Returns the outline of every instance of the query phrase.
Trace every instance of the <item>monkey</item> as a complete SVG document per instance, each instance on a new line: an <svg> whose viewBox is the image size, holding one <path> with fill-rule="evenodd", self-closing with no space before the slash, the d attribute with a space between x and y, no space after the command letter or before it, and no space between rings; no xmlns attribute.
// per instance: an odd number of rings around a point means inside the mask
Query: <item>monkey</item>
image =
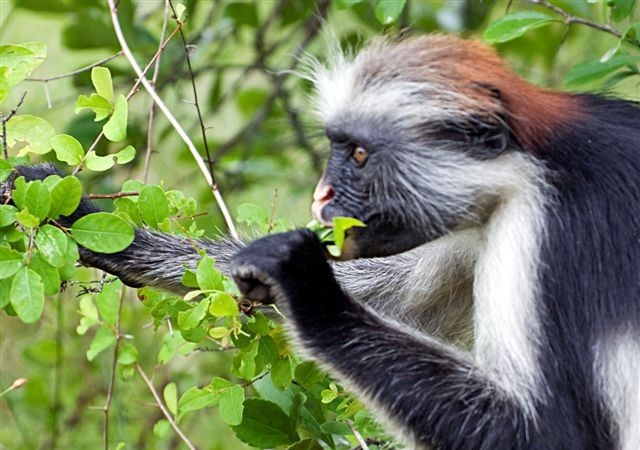
<svg viewBox="0 0 640 450"><path fill-rule="evenodd" d="M287 318L286 324L296 346L362 399L402 442L415 449L604 449L635 450L640 448L640 108L637 103L600 95L557 92L540 88L517 76L487 45L453 36L435 35L375 41L351 58L336 53L326 64L313 63L309 77L316 89L316 107L331 147L328 164L317 186L312 207L315 217L328 225L335 216L355 217L367 226L348 230L343 252L348 261L328 262L324 246L309 229L270 235L247 244L227 239L198 242L232 278L246 297L275 303ZM178 292L184 267L193 267L197 254L185 239L138 229L132 246L115 255L100 255L81 248L81 261L117 275L130 286L152 285ZM26 179L41 178L55 169L49 166L19 168ZM69 221L96 209L85 199Z"/></svg>

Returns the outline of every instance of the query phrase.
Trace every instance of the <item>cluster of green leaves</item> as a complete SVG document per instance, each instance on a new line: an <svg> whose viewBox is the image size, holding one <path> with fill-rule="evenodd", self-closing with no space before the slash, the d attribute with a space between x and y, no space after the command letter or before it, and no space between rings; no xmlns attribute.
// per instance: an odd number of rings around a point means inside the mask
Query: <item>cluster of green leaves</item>
<svg viewBox="0 0 640 450"><path fill-rule="evenodd" d="M613 22L622 26L615 44L610 48L598 59L591 59L577 64L568 71L565 78L565 84L569 87L580 87L606 79L601 88L607 89L629 77L640 76L640 21L634 21L636 7L638 2L634 0L607 0L607 5L610 18ZM559 23L571 23L567 18L560 15L541 10L524 10L505 15L488 26L484 32L484 39L492 43L504 43L520 37L531 30Z"/></svg>

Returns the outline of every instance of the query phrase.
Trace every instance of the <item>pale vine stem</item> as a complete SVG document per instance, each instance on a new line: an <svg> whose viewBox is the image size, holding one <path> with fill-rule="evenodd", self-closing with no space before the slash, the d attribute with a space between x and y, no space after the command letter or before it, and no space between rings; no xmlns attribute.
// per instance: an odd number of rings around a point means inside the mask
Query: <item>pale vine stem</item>
<svg viewBox="0 0 640 450"><path fill-rule="evenodd" d="M136 364L136 369L147 385L153 396L157 404L168 421L177 434L183 441L190 450L196 450L196 448L178 426L171 414L167 409L153 385L148 377L143 370L140 365ZM113 0L109 0L110 4Z"/></svg>
<svg viewBox="0 0 640 450"><path fill-rule="evenodd" d="M369 450L369 448L366 442L366 441L350 420L346 420L346 423L350 429L356 439L362 450Z"/></svg>
<svg viewBox="0 0 640 450"><path fill-rule="evenodd" d="M573 15L564 10L563 9L552 4L546 0L526 0L528 3L541 6L555 12L563 17L565 23L569 25L574 24L579 24L587 26L613 35L620 39L623 37L622 33L615 29L607 25L601 24L579 17Z"/></svg>
<svg viewBox="0 0 640 450"><path fill-rule="evenodd" d="M164 50L166 46L173 37L178 31L180 27L180 23L177 28L170 34L157 51L149 62L141 72L143 77ZM104 131L101 131L96 138L87 151L83 158L81 162L72 173L72 175L76 175L82 168L86 160L87 155L93 152L104 135ZM140 77L133 86L125 97L127 101L136 93L141 81Z"/></svg>
<svg viewBox="0 0 640 450"><path fill-rule="evenodd" d="M145 159L143 173L143 180L146 185L147 182L152 149L153 135L153 126L155 115L156 105L153 99L149 108L147 130L147 143L145 155ZM163 23L160 38L160 43L159 50L165 37L168 22L169 9L169 0L164 0L164 6ZM156 60L152 77L151 84L155 87L159 73L160 61L160 55Z"/></svg>
<svg viewBox="0 0 640 450"><path fill-rule="evenodd" d="M70 72L62 74L49 77L29 77L24 80L28 81L37 82L41 82L48 83L46 82L57 80L74 76L106 63L122 55L122 50L112 55L96 62Z"/></svg>
<svg viewBox="0 0 640 450"><path fill-rule="evenodd" d="M124 54L127 59L139 78L139 80L170 123L187 146L198 166L211 190L222 213L232 238L239 239L238 234L225 202L208 169L202 157L199 153L196 147L183 128L157 93L154 88L145 77L143 72L134 57L123 34L117 14L117 10L114 0L108 0L113 27ZM180 22L177 27L180 28Z"/></svg>
<svg viewBox="0 0 640 450"><path fill-rule="evenodd" d="M120 289L118 308L115 327L116 338L112 361L111 362L111 371L106 400L102 409L104 414L103 429L103 436L104 450L109 450L109 415L115 384L115 378L117 366L118 351L119 343L122 338L121 329L121 317L123 302L126 290L124 286Z"/></svg>

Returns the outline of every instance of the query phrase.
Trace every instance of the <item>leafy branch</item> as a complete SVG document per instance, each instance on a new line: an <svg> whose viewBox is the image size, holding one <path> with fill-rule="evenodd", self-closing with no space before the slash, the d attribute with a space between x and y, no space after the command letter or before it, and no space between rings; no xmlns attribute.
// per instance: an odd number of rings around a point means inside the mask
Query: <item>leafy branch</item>
<svg viewBox="0 0 640 450"><path fill-rule="evenodd" d="M230 233L236 239L240 239L225 202L212 176L195 146L190 138L172 113L157 93L155 89L145 77L144 73L140 67L131 51L125 38L118 18L116 5L114 0L108 0L113 27L123 52L145 89L187 146L198 166L211 190L222 213ZM176 29L180 29L180 22Z"/></svg>

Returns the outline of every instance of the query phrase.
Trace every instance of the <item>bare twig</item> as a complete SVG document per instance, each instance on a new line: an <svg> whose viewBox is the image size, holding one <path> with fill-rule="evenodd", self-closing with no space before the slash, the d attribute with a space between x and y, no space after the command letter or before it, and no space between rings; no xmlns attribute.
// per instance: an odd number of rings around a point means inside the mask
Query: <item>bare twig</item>
<svg viewBox="0 0 640 450"><path fill-rule="evenodd" d="M209 170L194 144L183 128L157 93L154 88L145 77L130 49L121 29L114 0L108 0L114 30L125 56L138 76L143 86L181 138L185 142L210 188L227 224L229 231L233 238L240 239L225 202L216 185Z"/></svg>
<svg viewBox="0 0 640 450"><path fill-rule="evenodd" d="M138 79L126 96L127 101L136 93L141 82L147 72L164 50L166 46L173 37L179 31L180 25L179 25L166 39L143 70L141 70ZM72 175L76 175L83 167L87 157L87 155L94 151L104 134L103 130L101 131L89 148L83 158L83 159L73 172Z"/></svg>
<svg viewBox="0 0 640 450"><path fill-rule="evenodd" d="M147 183L150 160L152 151L153 131L153 124L155 116L156 104L152 100L149 109L147 131L147 143L143 173L143 180L145 184ZM167 28L170 5L168 0L165 0L164 5L163 23L160 38L160 48L162 45ZM159 72L160 62L160 55L156 60L151 81L152 86L156 87L156 84Z"/></svg>
<svg viewBox="0 0 640 450"><path fill-rule="evenodd" d="M114 59L119 56L122 55L122 51L120 51L115 54L96 62L73 71L55 76L39 78L33 77L26 78L26 81L41 82L47 83L47 82L61 79L71 77L84 72L90 70L95 67L99 66Z"/></svg>
<svg viewBox="0 0 640 450"><path fill-rule="evenodd" d="M353 423L349 420L345 420L346 423L350 429L352 433L356 439L362 450L369 450L367 443L358 430L354 427Z"/></svg>
<svg viewBox="0 0 640 450"><path fill-rule="evenodd" d="M121 192L110 194L89 194L87 197L90 199L115 199L124 197L133 196L139 195L139 192L135 191L131 192Z"/></svg>
<svg viewBox="0 0 640 450"><path fill-rule="evenodd" d="M153 396L157 404L161 410L165 417L169 422L177 434L183 441L190 450L196 450L196 448L184 434L178 426L171 414L167 409L153 385L143 370L140 365L136 364L136 369L147 385ZM110 4L114 0L109 0Z"/></svg>
<svg viewBox="0 0 640 450"><path fill-rule="evenodd" d="M123 301L126 290L127 289L123 286L120 291L118 309L115 327L116 338L112 361L110 378L106 400L102 409L104 414L103 429L103 434L104 450L109 450L109 415L110 407L114 390L119 344L122 337L120 329Z"/></svg>
<svg viewBox="0 0 640 450"><path fill-rule="evenodd" d="M181 28L180 35L182 40L190 81L191 79L192 88L194 99L194 105L196 109L201 131L205 153L207 158L209 169L214 186L217 185L214 174L213 167L213 161L211 157L206 134L206 129L203 118L198 98L197 90L189 52L189 47L183 30ZM173 13L176 17L176 21L180 22L177 17L176 11L171 0L168 0Z"/></svg>
<svg viewBox="0 0 640 450"><path fill-rule="evenodd" d="M574 24L578 24L587 26L610 34L620 39L623 35L619 31L607 25L594 22L580 17L574 16L561 8L552 4L546 0L525 0L529 3L541 6L553 11L563 17L565 23L569 25Z"/></svg>
<svg viewBox="0 0 640 450"><path fill-rule="evenodd" d="M16 114L23 102L27 93L28 92L24 91L15 107L5 116L4 113L0 112L1 130L1 139L3 155L4 159L8 159L7 137L6 128L6 123Z"/></svg>

